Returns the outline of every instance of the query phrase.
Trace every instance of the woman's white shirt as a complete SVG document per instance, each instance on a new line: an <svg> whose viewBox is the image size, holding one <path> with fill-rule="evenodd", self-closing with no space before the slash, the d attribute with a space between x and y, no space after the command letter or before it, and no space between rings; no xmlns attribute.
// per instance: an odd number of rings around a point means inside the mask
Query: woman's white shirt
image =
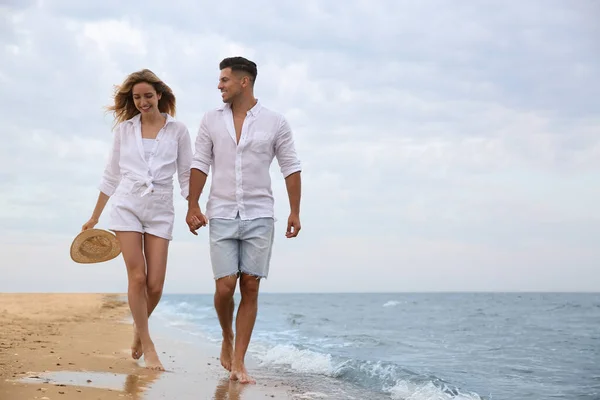
<svg viewBox="0 0 600 400"><path fill-rule="evenodd" d="M115 130L113 144L105 170L98 189L110 197L117 192L126 194L143 189L141 197L153 191L167 192L173 190L173 177L177 172L181 195L187 199L189 192L189 185L190 169L193 155L190 135L186 126L167 114L163 114L166 118L166 122L153 142L144 143L141 132L141 117L140 114L119 124Z"/></svg>

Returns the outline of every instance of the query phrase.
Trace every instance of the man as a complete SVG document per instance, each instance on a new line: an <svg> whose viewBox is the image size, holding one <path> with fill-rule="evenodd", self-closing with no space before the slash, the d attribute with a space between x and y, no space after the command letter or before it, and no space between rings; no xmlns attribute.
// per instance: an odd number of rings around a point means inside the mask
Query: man
<svg viewBox="0 0 600 400"><path fill-rule="evenodd" d="M257 314L257 304L260 280L268 275L274 235L274 202L269 171L272 161L276 157L282 174L285 178L291 212L288 219L286 238L296 237L300 230L301 166L296 154L291 128L283 116L263 106L254 96L253 90L257 74L256 64L242 57L230 57L221 62L218 88L221 92L224 106L204 114L195 143L195 153L191 168L190 186L186 221L192 233L209 223L210 256L216 285L214 304L223 333L221 363L230 373L230 379L246 383L256 383L248 374L244 362ZM199 206L199 198L205 184L211 164L213 176L205 216ZM236 318L236 334L233 333L234 293L239 276L241 300Z"/></svg>

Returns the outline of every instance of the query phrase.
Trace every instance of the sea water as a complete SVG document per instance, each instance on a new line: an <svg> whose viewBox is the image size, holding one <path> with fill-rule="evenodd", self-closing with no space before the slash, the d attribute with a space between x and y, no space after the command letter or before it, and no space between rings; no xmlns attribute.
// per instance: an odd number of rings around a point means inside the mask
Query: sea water
<svg viewBox="0 0 600 400"><path fill-rule="evenodd" d="M264 377L273 376L300 389L298 398L427 400L530 399L600 399L600 294L540 293L304 294L263 294L259 297L259 311L248 353L256 365L254 372ZM213 295L164 295L152 318L186 336L191 342L220 344L221 332L213 306Z"/></svg>

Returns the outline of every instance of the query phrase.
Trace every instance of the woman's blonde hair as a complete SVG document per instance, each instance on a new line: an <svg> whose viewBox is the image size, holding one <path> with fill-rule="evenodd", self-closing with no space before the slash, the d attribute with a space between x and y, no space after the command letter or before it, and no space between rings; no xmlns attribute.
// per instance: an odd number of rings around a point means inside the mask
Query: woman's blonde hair
<svg viewBox="0 0 600 400"><path fill-rule="evenodd" d="M145 82L153 86L156 92L161 95L158 105L160 113L166 113L174 117L176 113L176 99L170 87L161 80L149 69L143 69L129 75L120 86L115 86L114 95L114 104L106 108L108 112L112 112L115 118L115 126L122 122L130 119L140 113L134 103L132 95L133 86L139 83Z"/></svg>

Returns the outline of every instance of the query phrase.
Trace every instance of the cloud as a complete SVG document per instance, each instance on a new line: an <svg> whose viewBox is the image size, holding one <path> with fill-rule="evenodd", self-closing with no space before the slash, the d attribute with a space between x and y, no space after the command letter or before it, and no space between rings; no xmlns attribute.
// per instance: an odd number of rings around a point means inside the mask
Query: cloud
<svg viewBox="0 0 600 400"><path fill-rule="evenodd" d="M182 2L176 10L157 2L106 2L4 2L0 12L0 91L0 112L4 142L0 149L0 243L23 272L0 288L27 287L24 277L43 268L29 253L34 249L88 290L103 291L120 275L102 275L89 284L67 257L68 243L91 213L111 140L112 117L104 112L114 88L129 72L150 67L175 90L178 104L177 118L186 123L193 140L202 114L221 102L216 89L219 60L229 55L244 55L258 62L257 95L264 104L284 113L291 123L303 165L302 239L278 242L273 270L285 271L271 279L270 290L476 290L587 290L594 273L589 266L600 257L591 238L600 233L598 175L600 164L600 84L595 78L600 71L596 37L600 30L591 16L598 8L591 2L534 1L519 5L496 1L481 5L399 1L328 3L312 1L300 3ZM184 274L207 280L211 274L194 272L197 264L184 261L200 245L184 226L185 201L177 197L175 237L171 253L182 274L169 283L171 291L194 290L183 278ZM284 182L275 164L272 168L278 223L283 233L288 207ZM295 270L312 262L314 278L299 281ZM398 287L381 281L380 276L404 277L413 276ZM44 236L48 244L41 248L26 239L33 233ZM56 288L70 288L49 274L46 281ZM412 260L418 271L397 260ZM17 247L10 244L14 237L21 238ZM538 279L545 267L552 272Z"/></svg>

